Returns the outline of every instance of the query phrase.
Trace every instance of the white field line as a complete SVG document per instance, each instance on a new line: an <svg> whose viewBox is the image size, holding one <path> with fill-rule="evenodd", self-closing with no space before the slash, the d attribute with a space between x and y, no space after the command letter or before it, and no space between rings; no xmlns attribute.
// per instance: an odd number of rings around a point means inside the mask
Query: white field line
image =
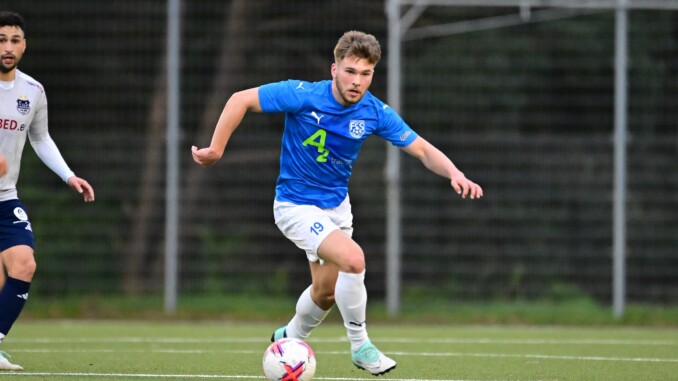
<svg viewBox="0 0 678 381"><path fill-rule="evenodd" d="M387 352L392 355L419 356L430 356L434 357L439 356L470 357L508 358L544 359L567 360L590 361L602 361L625 362L633 362L678 363L678 358L643 358L613 357L591 356L575 356L553 355L529 354L519 355L521 354L504 354L482 353L424 353Z"/></svg>
<svg viewBox="0 0 678 381"><path fill-rule="evenodd" d="M637 346L678 346L678 340L644 340L622 339L502 339L480 338L460 339L456 338L438 339L387 338L379 338L379 343L414 343L437 344L459 344L522 345L611 345L616 346L620 345ZM111 337L107 338L33 338L29 339L11 338L12 343L58 344L77 343L125 343L129 344L140 343L158 343L165 344L169 343L186 344L194 343L198 344L221 343L255 343L268 342L267 338L256 337L250 338L159 338L124 337ZM313 338L308 340L309 343L336 343L349 341L344 337L339 338Z"/></svg>
<svg viewBox="0 0 678 381"><path fill-rule="evenodd" d="M34 376L53 377L90 377L113 378L125 377L128 378L172 378L219 379L253 379L260 380L265 378L261 376L245 375L207 375L195 374L191 375L173 374L136 374L114 373L59 373L37 372L0 372L0 379L4 376L18 377L23 376L30 377ZM423 379L383 378L379 377L379 381L476 381L467 379ZM374 381L376 378L356 378L334 377L314 377L314 380L339 381ZM519 380L488 380L491 381L521 381ZM543 380L529 380L532 381L545 381Z"/></svg>
<svg viewBox="0 0 678 381"><path fill-rule="evenodd" d="M655 358L633 357L578 356L531 354L518 354L484 353L444 352L399 352L387 351L387 355L402 356L445 357L470 357L503 358L540 359L581 361L637 362L656 363L678 363L678 358ZM262 351L244 350L197 350L175 349L141 349L137 350L123 349L119 350L107 349L77 349L73 350L69 349L23 349L17 348L10 351L13 353L150 353L203 354L254 354L259 355ZM315 352L324 355L346 355L345 351L317 351Z"/></svg>

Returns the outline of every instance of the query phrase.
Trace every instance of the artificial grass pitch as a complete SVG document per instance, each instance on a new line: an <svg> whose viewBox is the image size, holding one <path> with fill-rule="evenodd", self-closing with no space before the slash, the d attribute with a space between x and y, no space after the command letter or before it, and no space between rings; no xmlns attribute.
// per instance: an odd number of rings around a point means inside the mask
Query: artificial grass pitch
<svg viewBox="0 0 678 381"><path fill-rule="evenodd" d="M383 351L398 361L397 369L376 380L468 381L491 380L497 381L576 380L621 381L655 380L660 381L678 380L678 330L669 328L600 327L506 326L481 325L467 326L400 324L379 323L369 327L370 338ZM190 380L213 379L263 380L261 361L272 331L278 326L273 323L245 323L229 321L191 322L120 321L82 321L32 320L18 323L0 348L13 356L12 361L25 367L23 372L0 372L0 380L64 380L71 381L105 379L118 380ZM343 326L330 322L319 327L308 340L317 356L316 380L374 380L373 376L354 367L351 362Z"/></svg>

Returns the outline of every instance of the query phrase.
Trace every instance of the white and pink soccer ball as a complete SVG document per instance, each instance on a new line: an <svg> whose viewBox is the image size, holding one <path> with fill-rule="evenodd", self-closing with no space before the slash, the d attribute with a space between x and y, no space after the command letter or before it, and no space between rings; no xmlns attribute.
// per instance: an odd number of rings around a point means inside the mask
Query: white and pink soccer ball
<svg viewBox="0 0 678 381"><path fill-rule="evenodd" d="M274 381L309 381L313 378L316 368L316 361L313 349L308 344L301 340L292 338L284 338L273 343L268 347L263 356L263 369L265 377L269 380Z"/></svg>

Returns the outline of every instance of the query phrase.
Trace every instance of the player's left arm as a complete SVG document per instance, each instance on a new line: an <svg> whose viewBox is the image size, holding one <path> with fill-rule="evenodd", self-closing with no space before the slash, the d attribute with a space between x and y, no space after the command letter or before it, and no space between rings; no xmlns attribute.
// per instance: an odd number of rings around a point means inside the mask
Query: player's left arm
<svg viewBox="0 0 678 381"><path fill-rule="evenodd" d="M85 202L90 202L94 201L94 191L90 184L85 180L76 176L72 170L68 166L48 131L47 122L47 107L46 100L43 96L42 103L38 104L35 117L29 128L28 134L31 145L38 156L45 164L73 189L82 195Z"/></svg>
<svg viewBox="0 0 678 381"><path fill-rule="evenodd" d="M465 177L464 173L459 170L447 156L423 138L419 136L410 144L403 148L404 151L420 160L427 169L443 177L450 179L451 185L462 198L469 196L472 200L483 196L483 190L479 185L470 180Z"/></svg>
<svg viewBox="0 0 678 381"><path fill-rule="evenodd" d="M75 175L69 168L52 139L48 135L39 141L31 140L31 143L38 157L54 172L58 175L74 190L82 195L85 202L90 202L94 201L94 191L90 184L85 180Z"/></svg>

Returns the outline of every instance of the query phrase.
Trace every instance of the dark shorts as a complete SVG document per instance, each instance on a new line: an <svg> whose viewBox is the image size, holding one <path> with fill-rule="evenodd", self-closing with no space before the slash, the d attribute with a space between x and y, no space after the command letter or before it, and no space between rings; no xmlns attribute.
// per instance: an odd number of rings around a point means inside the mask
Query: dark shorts
<svg viewBox="0 0 678 381"><path fill-rule="evenodd" d="M3 251L11 247L21 245L27 245L34 249L34 237L30 222L24 205L17 199L0 202L0 251Z"/></svg>

